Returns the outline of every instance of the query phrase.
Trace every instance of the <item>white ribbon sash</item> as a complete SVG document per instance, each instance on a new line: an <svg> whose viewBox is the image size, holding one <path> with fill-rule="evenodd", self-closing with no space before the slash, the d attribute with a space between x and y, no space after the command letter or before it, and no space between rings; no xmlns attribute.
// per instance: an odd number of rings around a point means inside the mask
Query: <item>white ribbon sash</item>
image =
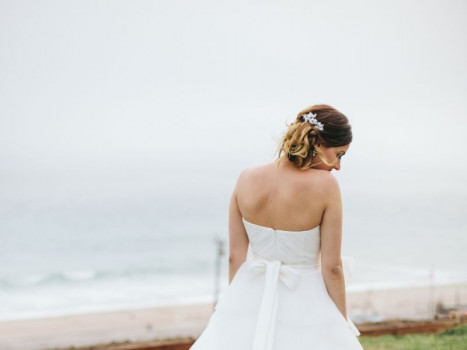
<svg viewBox="0 0 467 350"><path fill-rule="evenodd" d="M257 320L255 335L253 346L253 350L271 350L273 346L274 335L277 307L278 300L277 289L279 279L284 285L290 289L294 289L297 285L301 277L300 268L309 269L311 268L315 269L317 265L310 264L284 265L278 260L268 260L255 258L250 261L249 268L250 275L254 276L265 273L265 283L262 301L260 307Z"/></svg>
<svg viewBox="0 0 467 350"><path fill-rule="evenodd" d="M268 260L255 257L249 261L249 265L248 270L251 276L255 276L265 273L265 282L263 296L257 319L255 334L253 345L253 350L271 350L273 345L278 299L277 287L279 280L289 289L295 289L300 279L302 270L318 269L319 264L283 264L278 260ZM350 281L351 275L354 268L354 262L352 257L343 257L344 276ZM351 320L347 318L347 323L353 334L359 337L360 333Z"/></svg>

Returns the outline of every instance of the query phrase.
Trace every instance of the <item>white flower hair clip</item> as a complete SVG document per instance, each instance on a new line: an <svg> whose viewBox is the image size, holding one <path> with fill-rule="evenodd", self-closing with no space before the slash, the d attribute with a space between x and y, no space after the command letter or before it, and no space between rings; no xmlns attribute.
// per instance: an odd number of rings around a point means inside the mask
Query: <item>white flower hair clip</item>
<svg viewBox="0 0 467 350"><path fill-rule="evenodd" d="M316 117L317 115L313 113L310 110L310 112L301 116L304 120L304 122L307 122L314 126L320 131L321 131L324 129L323 124L316 119Z"/></svg>

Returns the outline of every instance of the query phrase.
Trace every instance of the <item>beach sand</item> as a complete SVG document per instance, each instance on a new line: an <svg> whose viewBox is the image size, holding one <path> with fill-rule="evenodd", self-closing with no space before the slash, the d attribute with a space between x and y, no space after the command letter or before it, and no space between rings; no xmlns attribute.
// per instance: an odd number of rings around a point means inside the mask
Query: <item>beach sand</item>
<svg viewBox="0 0 467 350"><path fill-rule="evenodd" d="M421 320L432 319L436 310L436 304L441 302L444 308L450 308L462 306L467 307L467 283L454 283L452 284L417 287L396 288L392 289L376 290L369 289L364 291L352 292L347 292L347 307L349 314L356 323L360 323L370 321L374 322L385 319L394 319Z"/></svg>
<svg viewBox="0 0 467 350"><path fill-rule="evenodd" d="M191 337L196 338L203 330L213 310L213 304L204 304L200 305L174 306L159 307L112 312L106 312L38 319L10 321L0 321L0 350L36 350L57 347L82 346L108 342L139 341L158 339L167 339L181 337ZM347 292L347 303L349 314L356 323L367 321L371 318L398 319L432 319L433 306L437 301L441 301L445 307L452 307L467 304L467 283L437 286L433 289L426 287L418 287L352 292Z"/></svg>

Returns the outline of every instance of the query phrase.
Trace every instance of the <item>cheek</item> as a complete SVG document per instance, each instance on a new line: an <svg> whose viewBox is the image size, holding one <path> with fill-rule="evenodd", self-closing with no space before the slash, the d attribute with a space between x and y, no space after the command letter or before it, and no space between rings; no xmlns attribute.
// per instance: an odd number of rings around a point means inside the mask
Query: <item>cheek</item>
<svg viewBox="0 0 467 350"><path fill-rule="evenodd" d="M334 152L330 151L326 152L325 153L326 159L330 161L332 161L336 158L336 154Z"/></svg>

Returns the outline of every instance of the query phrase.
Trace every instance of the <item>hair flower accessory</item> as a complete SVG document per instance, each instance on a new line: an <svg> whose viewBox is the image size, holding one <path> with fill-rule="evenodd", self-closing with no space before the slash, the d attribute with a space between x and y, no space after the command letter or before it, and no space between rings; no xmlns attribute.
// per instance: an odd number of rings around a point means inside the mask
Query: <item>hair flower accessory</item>
<svg viewBox="0 0 467 350"><path fill-rule="evenodd" d="M304 121L309 123L314 126L320 131L321 131L324 129L323 124L316 119L316 117L317 115L313 113L310 111L310 112L301 116L302 118L303 116Z"/></svg>

